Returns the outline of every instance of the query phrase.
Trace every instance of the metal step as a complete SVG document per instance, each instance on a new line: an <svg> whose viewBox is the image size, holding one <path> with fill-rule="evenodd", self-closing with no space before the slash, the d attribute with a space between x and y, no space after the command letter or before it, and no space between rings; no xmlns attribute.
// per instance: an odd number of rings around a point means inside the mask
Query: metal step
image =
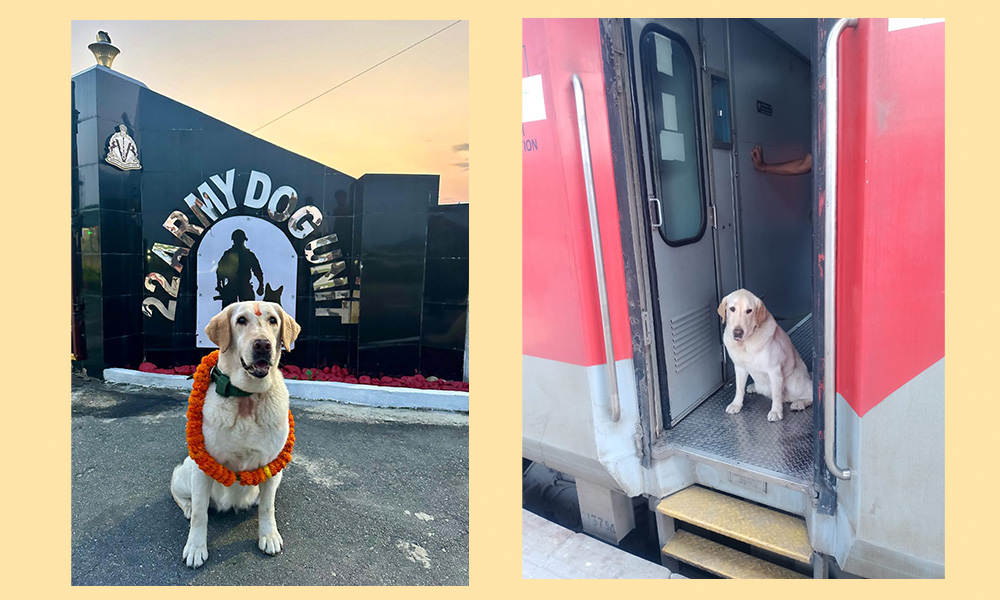
<svg viewBox="0 0 1000 600"><path fill-rule="evenodd" d="M686 531L677 531L661 550L664 554L724 578L739 579L793 579L797 578L808 579L808 577L731 548L726 547Z"/></svg>
<svg viewBox="0 0 1000 600"><path fill-rule="evenodd" d="M672 518L689 523L765 550L805 563L810 563L813 551L809 541L805 523L802 519L734 498L699 486L691 486L660 501L657 506L657 511Z"/></svg>

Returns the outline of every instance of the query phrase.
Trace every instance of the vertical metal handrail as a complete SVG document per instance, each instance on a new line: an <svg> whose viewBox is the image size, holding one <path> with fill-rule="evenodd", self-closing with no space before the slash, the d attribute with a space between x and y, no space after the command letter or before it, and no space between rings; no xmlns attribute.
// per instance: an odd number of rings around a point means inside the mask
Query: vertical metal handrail
<svg viewBox="0 0 1000 600"><path fill-rule="evenodd" d="M836 406L836 280L837 189L838 99L838 43L841 32L848 27L857 27L858 18L845 18L838 21L831 30L826 42L826 69L825 150L825 209L826 213L824 253L825 257L824 272L824 390L823 394L824 412L824 452L826 466L835 477L844 480L851 479L851 469L842 469L837 465L834 453Z"/></svg>
<svg viewBox="0 0 1000 600"><path fill-rule="evenodd" d="M583 87L579 76L574 73L571 77L575 95L579 135L593 246L601 312L610 400L610 417L613 422L618 422L620 418L620 402L612 338L609 306L599 225L598 220L595 190L589 142Z"/></svg>

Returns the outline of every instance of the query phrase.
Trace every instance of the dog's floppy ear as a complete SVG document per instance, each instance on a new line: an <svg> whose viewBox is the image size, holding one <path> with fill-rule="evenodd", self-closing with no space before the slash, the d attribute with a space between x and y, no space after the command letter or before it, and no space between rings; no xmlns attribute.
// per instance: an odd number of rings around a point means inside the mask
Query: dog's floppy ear
<svg viewBox="0 0 1000 600"><path fill-rule="evenodd" d="M758 327L763 325L768 317L769 317L769 313L761 299L757 298L755 308L755 313L756 323Z"/></svg>
<svg viewBox="0 0 1000 600"><path fill-rule="evenodd" d="M726 312L728 296L725 296L722 300L718 308L718 313L721 319L724 324L726 320Z"/></svg>
<svg viewBox="0 0 1000 600"><path fill-rule="evenodd" d="M233 305L231 304L224 309L210 320L209 324L205 328L205 332L211 341L219 346L220 353L224 352L230 347L231 333L231 326L229 316L231 309Z"/></svg>
<svg viewBox="0 0 1000 600"><path fill-rule="evenodd" d="M281 317L281 330L279 334L280 339L286 350L291 350L291 346L300 333L301 328L293 318L285 312L279 304L274 303L275 308Z"/></svg>

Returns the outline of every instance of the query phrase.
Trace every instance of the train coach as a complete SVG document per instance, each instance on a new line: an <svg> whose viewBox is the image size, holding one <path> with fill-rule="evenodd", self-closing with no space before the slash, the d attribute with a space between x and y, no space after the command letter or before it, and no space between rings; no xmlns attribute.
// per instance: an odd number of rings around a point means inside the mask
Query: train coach
<svg viewBox="0 0 1000 600"><path fill-rule="evenodd" d="M721 577L944 577L944 21L938 19L529 19L523 21L523 417L523 456L575 480L583 529L614 544L635 529L637 516L654 524L665 565L687 565ZM723 346L717 307L724 296L742 287L755 293L790 337L813 376L813 406L768 422L769 399L749 393L742 413L725 413L735 394L734 367ZM760 146L765 164L811 159L809 173L782 176L756 168L752 150Z"/></svg>

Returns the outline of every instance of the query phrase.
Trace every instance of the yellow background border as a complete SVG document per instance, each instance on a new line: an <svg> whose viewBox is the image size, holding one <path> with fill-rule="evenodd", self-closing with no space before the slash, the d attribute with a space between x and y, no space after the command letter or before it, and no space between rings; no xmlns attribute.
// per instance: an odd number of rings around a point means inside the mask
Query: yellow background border
<svg viewBox="0 0 1000 600"><path fill-rule="evenodd" d="M293 595L399 593L420 596L596 594L606 597L772 596L775 591L766 582L541 582L520 580L520 190L519 131L520 17L667 13L664 3L578 1L477 3L461 2L386 2L346 7L332 3L200 2L180 1L157 5L21 3L5 10L3 112L5 125L2 166L6 228L2 237L4 338L5 419L2 539L5 588L18 597L47 591L86 595L131 594L135 591L70 587L70 373L68 367L70 308L69 44L71 18L304 18L470 18L471 274L470 584L473 589L337 590L306 588L275 591ZM1000 198L990 177L997 173L995 99L996 9L967 9L927 2L815 4L714 2L684 5L676 11L699 16L814 16L820 12L884 16L943 15L947 18L946 349L946 447L946 581L826 583L783 590L815 597L886 595L902 597L963 593L979 598L996 589L992 542L998 531L994 513L997 406L1000 396L991 378L996 373L998 232ZM178 594L174 588L156 588L141 592L155 597ZM191 589L192 594L233 593ZM926 315L911 315L916 327Z"/></svg>

